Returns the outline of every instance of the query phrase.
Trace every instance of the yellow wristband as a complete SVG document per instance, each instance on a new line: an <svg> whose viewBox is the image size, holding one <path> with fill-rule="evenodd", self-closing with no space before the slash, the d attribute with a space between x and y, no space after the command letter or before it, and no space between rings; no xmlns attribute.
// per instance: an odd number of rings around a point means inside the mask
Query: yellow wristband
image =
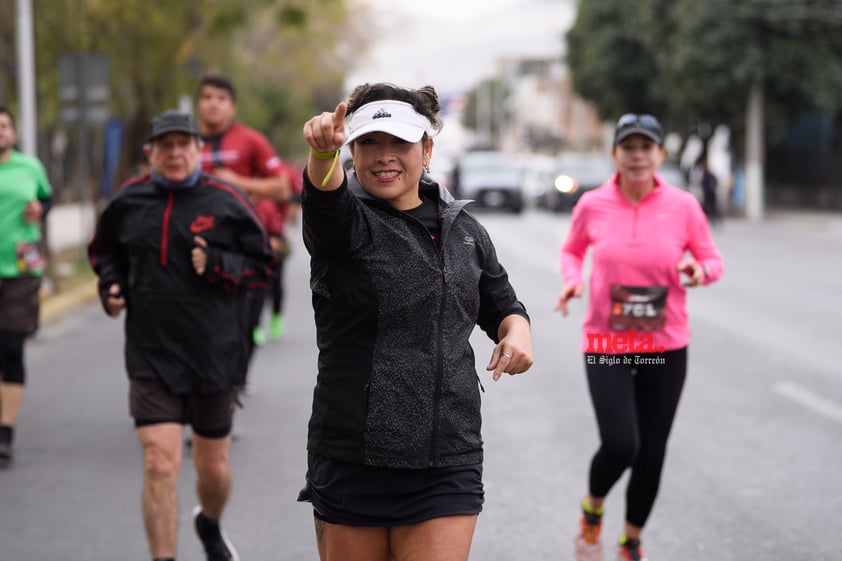
<svg viewBox="0 0 842 561"><path fill-rule="evenodd" d="M321 183L321 188L326 186L334 171L337 163L339 159L339 151L334 151L333 161L326 175Z"/></svg>
<svg viewBox="0 0 842 561"><path fill-rule="evenodd" d="M317 151L311 147L310 152L313 157L320 160L329 160L334 158L338 152L338 149L330 152L321 152Z"/></svg>

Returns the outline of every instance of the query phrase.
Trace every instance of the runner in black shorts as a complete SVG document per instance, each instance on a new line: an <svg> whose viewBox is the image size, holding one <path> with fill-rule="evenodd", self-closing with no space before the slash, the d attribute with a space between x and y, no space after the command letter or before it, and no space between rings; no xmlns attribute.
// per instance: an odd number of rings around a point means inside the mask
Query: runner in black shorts
<svg viewBox="0 0 842 561"><path fill-rule="evenodd" d="M194 393L190 394L173 394L159 379L135 379L130 381L129 403L131 415L134 419L136 428L163 423L175 423L191 426L193 433L205 438L224 438L230 434L237 400L238 387L233 387L219 392L207 394Z"/></svg>
<svg viewBox="0 0 842 561"><path fill-rule="evenodd" d="M466 561L483 499L480 388L470 336L478 324L495 343L487 369L496 381L504 374L521 374L533 365L529 319L496 255L488 232L465 208L469 201L458 201L426 174L433 147L433 136L440 127L438 94L430 86L413 91L387 84L366 84L356 88L347 102L308 121L303 130L311 152L305 176L302 203L304 242L311 256L311 282L319 351L318 372L308 436L308 469L300 500L310 502L314 509L318 551L322 561L381 561L415 559L427 561ZM339 164L339 150L346 142L353 159L352 173Z"/></svg>
<svg viewBox="0 0 842 561"><path fill-rule="evenodd" d="M238 555L218 524L229 495L232 479L229 461L230 432L237 393L244 383L252 334L245 301L250 290L265 290L272 258L266 237L247 195L237 187L201 172L199 132L189 115L169 110L153 120L146 150L152 174L136 178L121 189L102 214L89 249L90 261L99 277L100 294L106 313L115 318L125 307L125 360L130 383L130 409L143 450L144 473L143 514L149 548L154 560L175 559L178 513L175 487L182 459L182 425L192 426L192 462L196 470L199 504L194 511L194 523L209 561L238 561Z"/></svg>
<svg viewBox="0 0 842 561"><path fill-rule="evenodd" d="M25 386L24 341L37 331L39 316L39 290L46 263L41 251L41 222L52 204L52 190L41 162L35 158L14 150L17 136L13 115L7 108L0 106L0 468L7 467L12 462L15 423L23 398Z"/></svg>

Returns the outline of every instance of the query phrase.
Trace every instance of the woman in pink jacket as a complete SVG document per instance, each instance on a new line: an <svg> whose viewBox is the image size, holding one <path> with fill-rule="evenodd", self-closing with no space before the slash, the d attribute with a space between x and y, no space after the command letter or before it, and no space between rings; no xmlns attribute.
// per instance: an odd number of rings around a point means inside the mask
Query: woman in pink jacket
<svg viewBox="0 0 842 561"><path fill-rule="evenodd" d="M612 152L617 171L607 183L583 195L574 208L570 230L561 250L563 285L555 307L567 316L569 300L584 294L583 263L589 246L592 251L590 286L581 342L590 392L602 441L590 465L589 489L581 504L583 512L576 540L577 561L602 561L600 533L604 498L628 467L631 471L627 492L624 534L620 535L617 560L645 560L639 539L657 495L668 438L686 376L687 348L690 336L686 306L686 288L713 283L723 274L722 258L712 238L704 212L695 197L667 183L656 173L665 158L662 125L651 115L626 114L617 122Z"/></svg>

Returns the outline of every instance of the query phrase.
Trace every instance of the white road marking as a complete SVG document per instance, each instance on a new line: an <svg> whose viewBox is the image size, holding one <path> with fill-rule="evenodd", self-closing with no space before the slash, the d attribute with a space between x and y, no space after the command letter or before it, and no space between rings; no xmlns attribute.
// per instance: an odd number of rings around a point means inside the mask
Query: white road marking
<svg viewBox="0 0 842 561"><path fill-rule="evenodd" d="M835 421L842 423L842 406L821 396L815 394L793 382L789 381L780 381L774 384L774 389L776 393L801 405L807 409L813 412Z"/></svg>

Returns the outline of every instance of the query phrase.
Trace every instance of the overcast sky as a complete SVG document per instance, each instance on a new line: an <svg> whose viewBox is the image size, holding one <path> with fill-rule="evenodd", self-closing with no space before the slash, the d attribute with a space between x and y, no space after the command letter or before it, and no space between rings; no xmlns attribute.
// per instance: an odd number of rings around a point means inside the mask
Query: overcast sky
<svg viewBox="0 0 842 561"><path fill-rule="evenodd" d="M416 87L432 84L442 96L465 93L478 82L495 74L498 59L561 55L563 48L563 35L572 23L575 12L575 0L356 0L371 7L371 49L348 77L348 88L367 81L388 81L407 87Z"/></svg>

